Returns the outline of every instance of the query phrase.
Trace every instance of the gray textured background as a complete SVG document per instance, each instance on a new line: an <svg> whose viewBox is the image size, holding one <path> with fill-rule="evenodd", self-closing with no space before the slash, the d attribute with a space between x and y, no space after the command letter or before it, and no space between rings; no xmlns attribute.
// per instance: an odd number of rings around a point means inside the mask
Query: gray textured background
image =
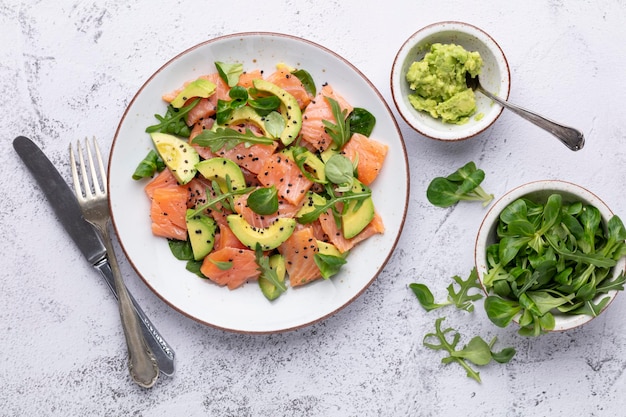
<svg viewBox="0 0 626 417"><path fill-rule="evenodd" d="M485 188L499 196L512 187L531 180L557 178L575 182L598 194L617 213L626 216L626 202L623 197L625 164L624 95L626 91L625 8L621 0L500 2L432 1L206 1L9 1L0 2L0 124L2 130L0 229L3 241L0 274L0 416L121 416L406 416L488 416L624 415L626 352L626 299L622 294L602 317L577 330L528 340L517 335L514 328L498 329L487 320L480 304L473 314L447 310L440 313L467 338L498 336L498 347L515 346L519 352L510 364L482 367L482 385L470 380L459 367L440 365L441 354L423 348L422 341L439 313L425 314L406 285L417 280L427 283L441 299L452 275L467 276L472 267L474 237L485 211L480 205L466 203L450 209L433 208L424 198L427 182L473 159L486 173ZM331 318L312 326L284 334L257 336L233 334L203 326L174 311L149 291L123 258L121 263L129 288L178 354L178 372L173 378L162 378L154 388L145 391L131 384L125 364L125 346L113 297L66 236L47 203L12 149L11 142L20 133L35 139L68 180L67 144L96 134L106 154L123 111L142 83L167 60L186 48L213 37L240 31L278 31L306 38L336 51L357 66L393 105L388 83L392 60L404 40L420 27L441 20L461 20L482 27L498 41L511 64L512 101L584 130L588 141L583 151L573 154L546 133L505 111L495 126L482 135L463 143L445 144L419 136L397 119L405 137L412 176L409 214L397 250L382 274L360 298Z"/></svg>

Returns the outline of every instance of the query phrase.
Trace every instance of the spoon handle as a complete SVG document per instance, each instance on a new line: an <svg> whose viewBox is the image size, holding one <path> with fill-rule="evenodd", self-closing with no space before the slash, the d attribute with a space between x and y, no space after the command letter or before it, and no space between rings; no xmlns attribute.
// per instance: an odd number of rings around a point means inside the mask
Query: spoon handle
<svg viewBox="0 0 626 417"><path fill-rule="evenodd" d="M559 124L535 113L511 103L503 100L480 87L479 88L480 92L494 101L525 119L544 129L556 137L572 151L579 151L584 145L584 134L577 129Z"/></svg>

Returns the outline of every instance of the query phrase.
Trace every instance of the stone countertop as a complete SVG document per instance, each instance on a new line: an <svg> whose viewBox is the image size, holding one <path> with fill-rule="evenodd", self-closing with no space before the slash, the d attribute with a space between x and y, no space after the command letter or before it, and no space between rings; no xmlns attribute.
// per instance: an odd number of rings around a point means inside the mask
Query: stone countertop
<svg viewBox="0 0 626 417"><path fill-rule="evenodd" d="M616 214L626 215L623 195L626 160L623 95L626 90L625 7L616 0L499 2L486 0L470 7L463 1L306 1L282 0L218 2L202 1L10 1L0 4L0 80L3 159L0 186L6 201L0 205L0 230L4 240L1 272L0 415L133 416L486 416L623 415L626 385L626 298L619 296L605 314L580 329L528 339L518 335L513 327L502 329L490 324L479 301L474 314L451 310L425 313L407 286L414 281L427 283L441 299L453 275L467 276L473 266L474 238L486 210L480 204L462 203L446 210L429 205L424 194L429 181L473 160L487 173L483 186L497 196L522 183L540 179L563 179L582 185L600 196ZM373 82L393 109L388 77L396 51L419 27L441 20L458 20L477 25L496 39L511 65L511 101L585 131L586 148L574 154L545 132L505 110L494 127L466 142L446 143L430 140L412 131L394 111L406 143L411 172L411 198L405 226L392 259L371 286L350 305L320 323L286 333L267 335L235 334L202 325L175 311L150 291L121 255L121 265L128 287L177 354L177 373L145 391L129 380L124 340L113 296L66 236L36 184L11 147L14 136L31 136L69 181L68 144L86 136L97 136L107 155L119 120L136 91L165 61L191 46L216 36L245 31L275 31L306 38L333 50L354 64ZM421 342L441 314L463 335L462 344L475 335L499 338L496 347L514 346L518 352L509 364L480 367L482 385L468 378L459 366L441 364L442 353L426 349Z"/></svg>

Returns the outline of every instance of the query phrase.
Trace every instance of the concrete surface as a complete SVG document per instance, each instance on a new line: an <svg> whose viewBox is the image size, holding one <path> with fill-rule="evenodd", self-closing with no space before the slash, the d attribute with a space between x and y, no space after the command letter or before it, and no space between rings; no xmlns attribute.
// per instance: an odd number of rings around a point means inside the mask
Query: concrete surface
<svg viewBox="0 0 626 417"><path fill-rule="evenodd" d="M502 2L498 1L309 1L282 0L217 2L213 1L6 1L0 3L0 76L2 143L0 225L2 238L0 308L0 416L487 416L591 416L624 415L626 380L626 297L622 294L600 318L577 330L528 339L517 335L514 328L498 329L489 322L479 302L473 314L449 310L425 313L407 286L418 280L429 285L441 299L452 275L467 276L472 268L474 238L485 211L479 204L464 203L449 209L433 208L424 197L429 181L472 160L487 172L484 187L498 196L517 185L532 180L551 178L575 182L595 192L618 214L626 215L624 181L626 158L623 97L626 90L626 8L620 0ZM122 256L122 268L131 291L177 353L178 372L147 391L134 386L127 375L123 335L112 296L63 231L10 144L16 135L31 136L69 180L68 143L96 134L107 153L121 115L138 88L164 62L186 48L215 36L244 31L277 31L310 39L344 56L370 78L393 108L388 82L392 61L402 42L420 27L440 20L460 20L480 26L498 41L511 65L511 101L584 130L587 140L584 150L572 153L548 134L506 111L492 128L472 140L450 144L429 140L415 133L398 117L406 143L412 176L410 205L406 224L393 258L380 276L360 298L328 320L297 331L264 336L233 334L201 325L170 308L147 288ZM473 336L498 337L497 347L514 346L518 353L509 364L481 367L482 385L466 377L461 367L440 364L442 353L425 349L421 340L441 314L468 340Z"/></svg>

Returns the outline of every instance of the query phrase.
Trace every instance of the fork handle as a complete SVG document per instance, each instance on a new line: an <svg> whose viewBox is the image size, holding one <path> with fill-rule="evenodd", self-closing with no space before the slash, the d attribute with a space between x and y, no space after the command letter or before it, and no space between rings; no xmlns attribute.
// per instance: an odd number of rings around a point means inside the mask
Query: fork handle
<svg viewBox="0 0 626 417"><path fill-rule="evenodd" d="M138 316L142 333L146 342L155 356L160 372L168 376L172 376L175 371L175 352L165 340L146 315L141 308L130 292L128 292L133 307ZM98 270L114 296L117 301L118 297L111 268L108 259L104 258L104 260L93 266Z"/></svg>
<svg viewBox="0 0 626 417"><path fill-rule="evenodd" d="M129 371L135 383L144 388L150 388L155 384L159 374L159 368L155 357L143 336L140 326L140 322L132 304L129 293L124 284L108 231L107 225L105 224L99 227L102 234L111 270L114 280L114 286L117 292L120 315L128 350L129 360Z"/></svg>
<svg viewBox="0 0 626 417"><path fill-rule="evenodd" d="M562 125L533 112L522 107L504 100L498 97L481 87L476 88L486 96L521 117L527 120L550 133L558 139L572 151L577 151L583 148L585 140L583 133L576 129L571 127Z"/></svg>

